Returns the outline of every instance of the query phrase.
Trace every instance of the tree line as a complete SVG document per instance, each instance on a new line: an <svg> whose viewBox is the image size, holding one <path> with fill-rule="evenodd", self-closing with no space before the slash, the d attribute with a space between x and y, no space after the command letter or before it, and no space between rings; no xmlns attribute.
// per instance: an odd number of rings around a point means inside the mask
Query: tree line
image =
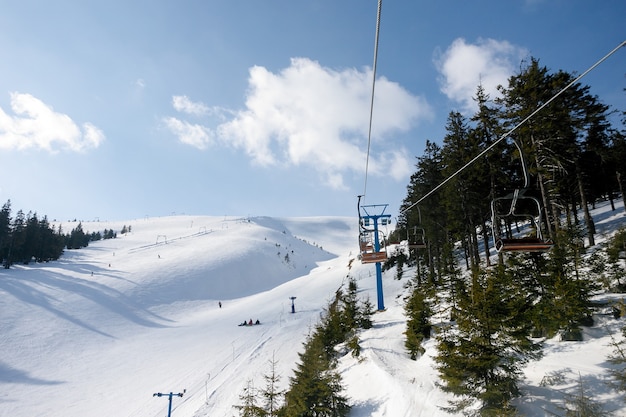
<svg viewBox="0 0 626 417"><path fill-rule="evenodd" d="M60 224L56 228L48 221L47 216L39 217L36 212L29 211L26 215L21 209L12 217L11 201L9 199L0 210L0 261L5 269L9 269L14 264L19 263L27 265L31 262L46 262L57 260L63 253L64 249L78 249L88 246L90 241L115 238L118 234L113 230L107 230L89 233L84 231L81 222L68 233L64 233ZM124 230L130 230L125 225Z"/></svg>
<svg viewBox="0 0 626 417"><path fill-rule="evenodd" d="M434 359L441 378L441 388L455 397L447 408L453 412L484 416L517 415L511 400L520 395L519 383L525 363L541 356L541 340L559 335L564 340L582 340L581 326L593 324L591 296L599 291L624 291L626 271L609 244L605 250L586 255L587 248L596 246L596 229L590 211L600 199L607 199L615 212L614 199L625 194L623 184L626 173L626 115L611 109L590 92L589 87L576 82L525 123L519 124L576 78L565 71L552 72L533 58L499 88L500 96L492 101L480 85L474 97L479 109L470 118L456 111L450 111L441 144L428 140L408 185L397 228L389 239L393 241L410 240L412 234L424 232L426 248L394 255L388 262L401 268L405 263L416 267L412 293L406 300L407 325L405 346L411 358L418 359L423 352L422 342L431 335L433 314L450 319L437 327L437 353ZM500 253L493 262L493 243L501 236L540 236L552 246L550 252ZM516 126L512 134L463 170L459 170ZM416 206L415 202L452 176L447 183ZM504 213L498 213L498 201L506 200ZM524 196L530 196L540 205L525 204ZM615 117L620 118L621 126L615 126ZM540 219L536 225L526 219ZM517 218L507 214L525 214Z"/></svg>

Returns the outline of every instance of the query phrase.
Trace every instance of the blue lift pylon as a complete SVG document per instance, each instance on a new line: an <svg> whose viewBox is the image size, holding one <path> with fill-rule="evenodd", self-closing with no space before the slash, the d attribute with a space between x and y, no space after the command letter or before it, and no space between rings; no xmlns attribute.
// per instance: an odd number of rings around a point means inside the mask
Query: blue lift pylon
<svg viewBox="0 0 626 417"><path fill-rule="evenodd" d="M169 397L168 416L169 417L171 417L172 403L172 397L174 396L183 397L183 394L187 391L185 390L184 389L183 393L178 393L174 394L173 392L168 393L170 394L164 393L154 393L153 396L160 397L165 396Z"/></svg>
<svg viewBox="0 0 626 417"><path fill-rule="evenodd" d="M386 225L390 224L391 214L384 214L388 204L360 206L360 195L359 200L360 243L361 259L362 263L376 263L376 269L377 297L378 307L378 311L385 311L382 281L382 268L381 263L387 259L387 254L385 249L381 250L379 225Z"/></svg>

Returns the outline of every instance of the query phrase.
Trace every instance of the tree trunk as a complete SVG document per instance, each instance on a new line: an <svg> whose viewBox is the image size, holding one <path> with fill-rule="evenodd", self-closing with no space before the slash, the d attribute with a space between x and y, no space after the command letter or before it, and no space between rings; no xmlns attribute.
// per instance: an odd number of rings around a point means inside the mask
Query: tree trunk
<svg viewBox="0 0 626 417"><path fill-rule="evenodd" d="M595 241L594 237L595 233L595 226L592 218L589 211L587 201L586 195L585 193L579 166L576 163L576 177L578 184L581 201L581 205L583 210L589 243L589 246L595 246Z"/></svg>
<svg viewBox="0 0 626 417"><path fill-rule="evenodd" d="M552 208L554 225L554 230L559 230L558 221L559 221L556 209L553 204L548 205L548 198L543 179L542 172L542 165L539 159L539 154L538 145L535 141L534 137L531 133L531 144L536 149L534 157L537 168L537 180L542 199L544 213L545 215L545 223L549 238L554 241L555 239L555 233L550 222L549 207ZM536 227L541 228L540 223Z"/></svg>
<svg viewBox="0 0 626 417"><path fill-rule="evenodd" d="M616 176L620 192L620 193L622 197L624 211L626 212L626 205L624 192L623 185L621 180L621 176L620 172L616 171Z"/></svg>
<svg viewBox="0 0 626 417"><path fill-rule="evenodd" d="M549 207L548 203L548 199L543 182L541 173L538 173L538 182L542 199L544 215L545 223L549 238L552 240L555 238L550 219L548 208ZM542 227L539 223L536 227Z"/></svg>
<svg viewBox="0 0 626 417"><path fill-rule="evenodd" d="M490 253L489 236L486 225L486 224L483 218L482 225L482 233L484 242L484 246L486 258L486 265L487 267L491 266L490 259Z"/></svg>

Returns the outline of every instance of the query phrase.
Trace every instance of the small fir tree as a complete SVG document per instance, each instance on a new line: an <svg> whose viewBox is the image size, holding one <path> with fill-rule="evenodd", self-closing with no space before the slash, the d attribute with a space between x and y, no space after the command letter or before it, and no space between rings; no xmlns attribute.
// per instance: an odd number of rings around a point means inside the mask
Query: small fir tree
<svg viewBox="0 0 626 417"><path fill-rule="evenodd" d="M608 360L614 367L609 370L609 374L612 380L612 383L615 389L626 395L626 326L622 330L622 335L621 340L617 340L611 335L613 350L611 354L608 358Z"/></svg>
<svg viewBox="0 0 626 417"><path fill-rule="evenodd" d="M279 390L279 384L281 377L276 371L277 365L274 355L270 361L270 368L269 373L264 375L265 382L266 384L264 389L259 392L263 395L265 416L270 417L277 417L282 404L282 399L284 395L284 391Z"/></svg>
<svg viewBox="0 0 626 417"><path fill-rule="evenodd" d="M578 392L575 394L567 395L565 409L566 412L565 417L607 417L611 415L610 413L604 410L602 404L594 400L585 393L582 379L579 375Z"/></svg>
<svg viewBox="0 0 626 417"><path fill-rule="evenodd" d="M248 380L244 388L242 393L239 397L241 404L234 407L239 410L239 417L263 417L267 415L264 409L258 405L257 395L257 391L254 387L252 380Z"/></svg>
<svg viewBox="0 0 626 417"><path fill-rule="evenodd" d="M416 287L407 301L405 307L405 311L407 318L407 328L405 332L406 337L405 346L412 360L416 360L419 355L423 354L425 350L422 346L423 340L430 338L431 326L429 319L432 314L429 306L420 288Z"/></svg>

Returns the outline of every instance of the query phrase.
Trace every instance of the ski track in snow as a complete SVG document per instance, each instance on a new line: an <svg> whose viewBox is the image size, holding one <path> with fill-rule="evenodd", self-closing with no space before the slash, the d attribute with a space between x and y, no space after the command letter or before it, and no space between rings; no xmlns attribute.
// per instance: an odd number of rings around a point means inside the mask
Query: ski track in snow
<svg viewBox="0 0 626 417"><path fill-rule="evenodd" d="M103 416L154 417L167 415L168 397L153 397L153 393L186 393L172 399L172 416L194 417L239 415L235 407L248 381L261 388L272 359L276 359L281 389L287 389L305 340L338 288L351 276L357 278L359 296L377 304L375 267L355 261L358 231L355 218L326 217L304 218L173 216L118 222L83 222L84 231L117 230L118 238L94 243L81 251L67 251L58 262L15 267L0 274L0 417L98 417ZM361 332L361 356L355 359L348 351L339 361L339 369L352 407L351 417L449 416L442 408L450 397L436 386L437 374L432 357L436 346L434 338L425 342L426 353L413 362L404 351L405 323L402 294L414 270L405 270L402 280L395 280L395 267L383 275L385 311L373 315L373 328ZM623 399L605 386L610 331L616 333L624 324L609 315L598 317L598 325L585 330L585 343L546 341L545 357L528 365L521 389L527 394L516 402L523 415L540 417L557 410L565 392L572 392L580 376L593 394L618 415L626 415ZM594 209L599 242L612 230L626 223L621 201L613 213L605 202ZM551 373L561 373L565 377L557 386L541 387L542 378ZM244 320L261 320L260 326L237 326ZM131 225L131 233L119 235L122 225ZM295 298L296 315L291 313L291 296ZM63 224L66 231L76 224Z"/></svg>

